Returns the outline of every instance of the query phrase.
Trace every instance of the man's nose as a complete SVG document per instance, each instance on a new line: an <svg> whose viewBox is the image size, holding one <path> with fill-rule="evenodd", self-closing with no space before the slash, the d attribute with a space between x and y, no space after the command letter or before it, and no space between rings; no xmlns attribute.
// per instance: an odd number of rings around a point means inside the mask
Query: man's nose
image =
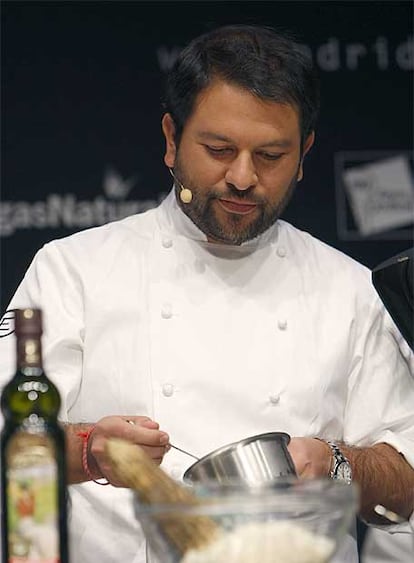
<svg viewBox="0 0 414 563"><path fill-rule="evenodd" d="M240 191L244 191L256 185L258 181L258 177L256 171L254 163L250 155L241 153L234 159L228 167L225 177L226 182L232 185Z"/></svg>

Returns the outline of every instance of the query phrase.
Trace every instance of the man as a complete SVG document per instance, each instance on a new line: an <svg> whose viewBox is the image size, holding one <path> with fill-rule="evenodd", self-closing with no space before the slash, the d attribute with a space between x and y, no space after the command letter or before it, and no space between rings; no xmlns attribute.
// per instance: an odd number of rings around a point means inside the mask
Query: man
<svg viewBox="0 0 414 563"><path fill-rule="evenodd" d="M170 76L162 125L166 142L165 163L175 177L173 190L158 209L48 244L37 255L10 307L37 306L44 310L46 332L44 342L48 373L59 385L63 401L62 418L66 423L71 497L72 559L81 562L145 562L145 545L134 514L129 490L96 485L101 477L118 486L104 453L105 439L114 435L140 445L175 478L180 478L193 459L170 447L170 442L198 456L237 439L272 430L286 431L293 437L289 446L298 474L303 477L328 476L333 469L338 477L361 484L361 515L375 522L374 506L379 503L408 518L413 510L414 466L414 381L408 370L402 339L371 286L370 271L342 254L278 219L303 173L303 160L314 142L319 90L311 63L296 44L268 29L245 26L228 26L199 37L183 50ZM338 561L357 561L355 543L348 542ZM0 356L11 358L4 348ZM12 364L3 373L11 375Z"/></svg>

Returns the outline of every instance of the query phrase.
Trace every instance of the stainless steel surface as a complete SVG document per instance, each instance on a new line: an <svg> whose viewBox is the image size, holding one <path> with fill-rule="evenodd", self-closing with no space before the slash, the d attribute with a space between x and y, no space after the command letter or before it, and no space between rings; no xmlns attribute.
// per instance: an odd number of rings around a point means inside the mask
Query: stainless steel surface
<svg viewBox="0 0 414 563"><path fill-rule="evenodd" d="M198 483L214 481L220 484L232 484L240 482L250 485L260 485L281 477L296 476L294 465L287 448L290 438L288 434L281 432L272 432L249 437L243 440L222 447L205 456L192 465L184 474L184 478L187 482Z"/></svg>

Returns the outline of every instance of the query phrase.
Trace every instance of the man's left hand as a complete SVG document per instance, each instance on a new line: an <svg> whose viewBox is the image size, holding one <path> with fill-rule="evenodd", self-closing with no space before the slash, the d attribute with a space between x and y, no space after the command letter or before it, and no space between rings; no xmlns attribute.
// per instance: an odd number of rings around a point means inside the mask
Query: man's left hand
<svg viewBox="0 0 414 563"><path fill-rule="evenodd" d="M315 438L303 437L293 437L288 445L288 449L294 463L296 470L298 476L302 478L315 478L328 477L331 465L332 455L330 447L324 442Z"/></svg>

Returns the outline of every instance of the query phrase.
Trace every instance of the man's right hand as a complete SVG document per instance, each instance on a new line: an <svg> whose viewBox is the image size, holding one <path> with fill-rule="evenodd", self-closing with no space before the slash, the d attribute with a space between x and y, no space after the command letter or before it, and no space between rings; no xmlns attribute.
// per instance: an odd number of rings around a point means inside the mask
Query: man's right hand
<svg viewBox="0 0 414 563"><path fill-rule="evenodd" d="M94 425L93 430L89 435L87 451L87 462L89 471L94 479L106 478L113 485L119 487L126 486L114 477L108 457L105 453L105 444L108 438L119 438L140 446L152 458L155 463L160 464L165 454L170 448L168 434L160 430L158 423L145 416L132 416L107 416L101 419ZM82 458L82 449L81 440L76 430L80 431L80 426L69 424L66 428L68 459L68 480L70 484L87 480L87 476L80 465Z"/></svg>

